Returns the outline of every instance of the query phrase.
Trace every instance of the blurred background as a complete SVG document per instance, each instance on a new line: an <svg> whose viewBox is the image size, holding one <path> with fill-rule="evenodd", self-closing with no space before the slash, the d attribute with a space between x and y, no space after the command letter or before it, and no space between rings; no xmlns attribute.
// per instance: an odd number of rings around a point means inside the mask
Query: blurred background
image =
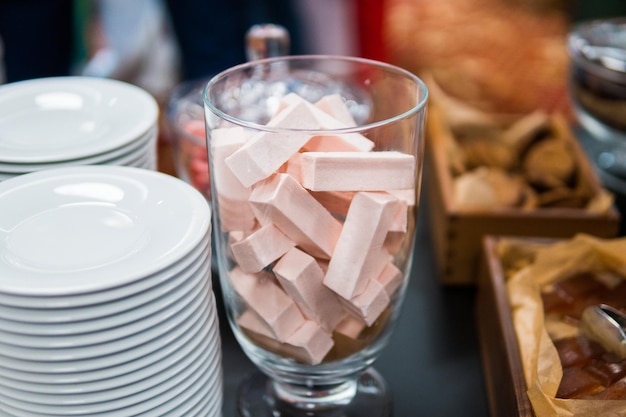
<svg viewBox="0 0 626 417"><path fill-rule="evenodd" d="M46 76L81 74L116 78L133 82L149 90L158 98L166 97L173 86L184 80L204 78L245 60L244 37L247 29L255 23L276 23L285 26L291 35L291 53L317 53L355 55L393 62L415 71L432 71L437 78L456 84L449 87L461 95L487 105L490 100L499 108L502 101L521 107L540 105L556 109L563 105L562 83L566 64L565 35L571 23L585 19L626 15L626 2L619 0L586 1L582 0L412 0L51 0L3 0L0 4L0 83ZM525 77L550 89L542 91L542 97L532 97L532 89L524 88L526 96L514 98L514 86ZM454 82L455 74L464 74Z"/></svg>
<svg viewBox="0 0 626 417"><path fill-rule="evenodd" d="M433 81L446 92L483 111L491 113L527 113L537 109L562 113L573 121L568 92L568 57L566 36L573 24L585 20L626 15L626 1L620 0L227 0L1 0L0 5L0 84L32 78L66 75L86 75L119 79L138 85L153 94L164 110L175 87L185 81L203 80L224 69L245 61L245 33L253 24L274 23L284 26L291 36L290 54L318 53L362 56L396 64ZM168 142L168 129L162 129L160 142Z"/></svg>

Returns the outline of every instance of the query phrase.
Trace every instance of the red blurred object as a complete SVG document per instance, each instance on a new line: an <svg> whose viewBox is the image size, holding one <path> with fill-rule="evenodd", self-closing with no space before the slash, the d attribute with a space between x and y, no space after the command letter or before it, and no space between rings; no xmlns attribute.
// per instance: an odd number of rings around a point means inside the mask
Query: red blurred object
<svg viewBox="0 0 626 417"><path fill-rule="evenodd" d="M385 5L385 0L356 0L354 2L357 13L357 37L359 44L359 53L361 57L383 61L387 61L387 53L383 36L383 24Z"/></svg>

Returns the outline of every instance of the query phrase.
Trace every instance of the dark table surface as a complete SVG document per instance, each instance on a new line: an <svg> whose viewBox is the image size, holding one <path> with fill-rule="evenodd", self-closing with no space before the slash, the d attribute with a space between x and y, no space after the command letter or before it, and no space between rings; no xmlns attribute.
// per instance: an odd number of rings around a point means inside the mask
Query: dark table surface
<svg viewBox="0 0 626 417"><path fill-rule="evenodd" d="M374 366L386 380L392 395L395 417L442 416L489 416L477 340L474 310L475 287L447 287L442 285L435 274L434 254L431 242L426 209L422 209L419 218L412 272L401 314L391 339ZM237 387L248 376L257 370L244 354L233 337L220 306L224 379L224 398L223 417L233 417L238 415L236 408Z"/></svg>

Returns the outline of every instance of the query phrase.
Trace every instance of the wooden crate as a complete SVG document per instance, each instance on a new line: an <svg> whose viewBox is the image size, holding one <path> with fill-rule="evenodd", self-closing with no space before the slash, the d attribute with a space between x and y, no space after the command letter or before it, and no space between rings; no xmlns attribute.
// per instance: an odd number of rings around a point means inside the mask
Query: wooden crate
<svg viewBox="0 0 626 417"><path fill-rule="evenodd" d="M486 235L483 239L483 246L478 283L478 288L476 302L476 313L478 336L484 377L490 415L494 417L499 416L534 417L531 405L526 393L527 389L517 339L513 325L510 305L508 299L503 269L494 249L499 238Z"/></svg>
<svg viewBox="0 0 626 417"><path fill-rule="evenodd" d="M453 188L453 179L447 158L446 143L452 139L444 136L446 131L442 126L441 112L435 103L430 106L426 128L427 134L424 173L424 187L432 237L435 249L439 280L446 285L476 285L478 264L481 248L481 239L487 235L499 235L562 238L568 238L578 233L585 233L600 237L614 237L619 232L620 215L614 206L606 213L597 213L582 209L564 208L543 208L528 210L513 208L479 212L454 209L452 198ZM570 141L575 152L579 178L595 191L600 192L602 186L589 161L568 127L561 125L560 128L567 131L562 133Z"/></svg>

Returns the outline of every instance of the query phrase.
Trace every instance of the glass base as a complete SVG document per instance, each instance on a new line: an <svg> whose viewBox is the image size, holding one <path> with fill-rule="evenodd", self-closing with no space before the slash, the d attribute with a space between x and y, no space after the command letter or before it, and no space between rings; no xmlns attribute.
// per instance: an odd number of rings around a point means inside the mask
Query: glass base
<svg viewBox="0 0 626 417"><path fill-rule="evenodd" d="M356 381L347 383L332 389L327 389L312 391L303 387L299 389L289 386L285 386L275 382L261 372L254 373L240 385L238 395L238 412L243 417L388 417L392 416L392 401L385 382L381 375L371 367L363 373ZM298 395L303 392L313 395Z"/></svg>

